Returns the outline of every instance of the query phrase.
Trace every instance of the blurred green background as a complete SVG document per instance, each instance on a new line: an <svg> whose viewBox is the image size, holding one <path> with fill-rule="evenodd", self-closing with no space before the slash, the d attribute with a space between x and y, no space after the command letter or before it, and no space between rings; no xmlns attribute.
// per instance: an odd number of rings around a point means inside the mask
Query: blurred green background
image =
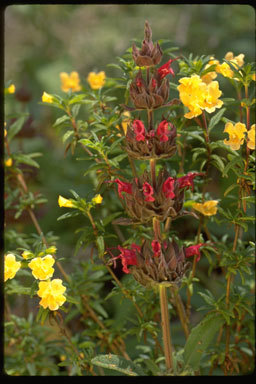
<svg viewBox="0 0 256 384"><path fill-rule="evenodd" d="M117 62L117 57L122 56L131 45L134 38L142 42L145 20L149 20L153 33L153 42L162 39L170 40L169 46L178 47L177 55L214 55L220 62L229 50L236 55L244 52L246 63L255 59L255 12L252 6L239 4L227 5L204 4L200 5L124 4L108 5L94 4L96 5L14 5L6 7L5 16L5 81L10 81L16 85L16 94L6 99L6 114L28 109L30 118L23 131L23 139L13 144L21 147L24 152L42 152L43 156L38 159L40 170L32 173L29 182L34 191L42 192L48 199L48 204L37 210L37 214L44 232L52 231L62 239L57 246L64 256L71 255L77 238L73 232L79 225L80 218L57 222L56 218L65 212L57 204L58 194L71 198L69 191L71 188L84 197L95 185L94 180L82 178L88 163L76 161L77 154L73 158L69 153L64 160L64 149L60 135L52 126L57 117L61 116L61 111L39 104L43 92L62 94L60 87L59 72L78 71L83 83L90 71L105 71L108 77L121 75L115 68L107 67L107 64ZM235 97L234 91L225 79L218 77L224 97ZM17 228L21 231L34 231L24 216L18 223ZM10 223L14 223L10 213L7 217ZM213 198L218 198L218 192L213 191ZM177 72L178 66L174 62L174 68ZM17 99L16 103L11 102L13 97Z"/></svg>

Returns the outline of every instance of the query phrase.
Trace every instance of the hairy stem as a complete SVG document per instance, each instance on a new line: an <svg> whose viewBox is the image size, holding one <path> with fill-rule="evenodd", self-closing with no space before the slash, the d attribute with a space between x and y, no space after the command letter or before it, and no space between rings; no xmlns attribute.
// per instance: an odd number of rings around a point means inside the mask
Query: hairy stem
<svg viewBox="0 0 256 384"><path fill-rule="evenodd" d="M161 321L163 340L165 358L167 370L168 370L172 369L173 365L172 354L171 335L170 330L170 323L168 309L167 293L166 288L167 287L160 283L159 288L160 301L161 315Z"/></svg>

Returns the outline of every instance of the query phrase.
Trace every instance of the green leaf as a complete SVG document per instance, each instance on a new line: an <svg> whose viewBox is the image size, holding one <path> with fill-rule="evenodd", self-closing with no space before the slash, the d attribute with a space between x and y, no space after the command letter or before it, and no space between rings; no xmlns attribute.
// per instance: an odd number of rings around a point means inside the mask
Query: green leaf
<svg viewBox="0 0 256 384"><path fill-rule="evenodd" d="M21 129L22 128L26 118L29 115L27 114L20 117L9 127L8 132L8 140L10 141Z"/></svg>
<svg viewBox="0 0 256 384"><path fill-rule="evenodd" d="M39 164L34 160L32 159L33 155L34 154L16 154L18 155L14 155L14 157L17 162L17 163L21 163L29 165L34 167L39 168Z"/></svg>
<svg viewBox="0 0 256 384"><path fill-rule="evenodd" d="M191 366L195 370L199 368L200 361L203 354L205 352L217 333L220 328L225 322L224 318L218 314L214 313L205 317L197 326L193 328L187 341L185 345L184 352L184 360L185 364Z"/></svg>
<svg viewBox="0 0 256 384"><path fill-rule="evenodd" d="M222 159L220 158L221 157L215 154L212 154L211 157L211 162L216 168L220 170L220 172L223 172L225 167L225 166Z"/></svg>
<svg viewBox="0 0 256 384"><path fill-rule="evenodd" d="M54 124L53 125L54 128L62 124L67 121L71 122L70 121L70 117L69 116L65 114L66 115L64 115L56 120Z"/></svg>
<svg viewBox="0 0 256 384"><path fill-rule="evenodd" d="M120 356L109 354L107 355L99 355L95 357L91 360L91 363L97 366L117 371L125 374L129 376L145 376L145 375L141 368L136 365L131 361L124 358Z"/></svg>
<svg viewBox="0 0 256 384"><path fill-rule="evenodd" d="M104 241L103 236L98 236L96 240L97 247L98 249L100 259L102 256L103 258L105 248L104 243Z"/></svg>
<svg viewBox="0 0 256 384"><path fill-rule="evenodd" d="M209 131L215 126L217 125L225 111L226 111L226 108L222 108L218 113L211 118L210 122L208 127Z"/></svg>
<svg viewBox="0 0 256 384"><path fill-rule="evenodd" d="M63 220L71 217L74 217L80 214L80 212L74 211L72 212L68 212L64 214L57 218L57 221Z"/></svg>
<svg viewBox="0 0 256 384"><path fill-rule="evenodd" d="M65 143L66 139L67 141L69 137L74 134L74 130L68 130L63 136L62 141L63 139L63 143Z"/></svg>

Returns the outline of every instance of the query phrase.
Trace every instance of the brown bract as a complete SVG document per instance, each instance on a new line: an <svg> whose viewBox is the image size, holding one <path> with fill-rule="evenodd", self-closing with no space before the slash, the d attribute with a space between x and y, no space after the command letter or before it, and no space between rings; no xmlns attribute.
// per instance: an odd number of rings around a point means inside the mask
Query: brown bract
<svg viewBox="0 0 256 384"><path fill-rule="evenodd" d="M167 102L169 95L169 82L167 78L160 80L159 76L156 71L151 78L148 87L142 77L141 69L139 70L135 78L132 82L130 86L130 96L133 103L137 109L153 109L158 108L162 106Z"/></svg>
<svg viewBox="0 0 256 384"><path fill-rule="evenodd" d="M135 44L133 44L132 49L132 55L136 65L141 67L145 66L149 67L150 66L158 65L160 62L163 54L161 49L158 43L154 45L152 41L152 32L150 27L147 21L145 22L144 35L144 39L142 43L142 46L140 50L137 48Z"/></svg>
<svg viewBox="0 0 256 384"><path fill-rule="evenodd" d="M137 265L130 267L130 271L139 283L146 287L151 288L160 284L172 285L173 284L178 284L183 276L191 268L191 264L185 257L184 247L180 248L178 246L174 241L169 241L162 242L160 255L158 257L154 256L150 240L146 240L141 247L140 251L136 251Z"/></svg>

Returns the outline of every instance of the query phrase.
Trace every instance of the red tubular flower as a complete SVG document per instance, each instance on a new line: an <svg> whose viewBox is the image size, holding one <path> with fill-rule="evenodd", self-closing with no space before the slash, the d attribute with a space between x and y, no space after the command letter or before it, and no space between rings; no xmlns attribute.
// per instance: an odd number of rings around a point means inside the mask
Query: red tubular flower
<svg viewBox="0 0 256 384"><path fill-rule="evenodd" d="M134 120L133 125L133 129L136 136L135 139L138 141L144 141L145 139L145 127L142 121L140 120Z"/></svg>
<svg viewBox="0 0 256 384"><path fill-rule="evenodd" d="M145 201L150 201L148 202L152 201L151 202L155 200L156 199L152 196L154 192L152 186L147 182L146 181L143 185L143 193L146 198Z"/></svg>
<svg viewBox="0 0 256 384"><path fill-rule="evenodd" d="M151 244L153 252L154 252L154 256L157 257L159 257L161 252L161 245L157 240L153 240Z"/></svg>
<svg viewBox="0 0 256 384"><path fill-rule="evenodd" d="M157 70L161 80L170 73L171 73L173 77L175 75L173 70L170 66L173 61L176 60L177 60L177 58L175 59L171 59L163 65Z"/></svg>
<svg viewBox="0 0 256 384"><path fill-rule="evenodd" d="M122 181L118 179L116 179L112 181L115 182L118 184L118 189L119 197L123 199L123 197L121 193L124 192L129 193L127 194L132 194L132 185L131 183L127 183Z"/></svg>
<svg viewBox="0 0 256 384"><path fill-rule="evenodd" d="M186 175L182 177L177 179L178 184L179 182L179 187L180 189L188 187L188 188L191 187L192 192L194 188L194 185L193 180L196 176L203 175L203 173L199 173L193 172L195 173L189 173Z"/></svg>
<svg viewBox="0 0 256 384"><path fill-rule="evenodd" d="M169 138L168 137L169 130L168 129L170 123L166 120L162 120L164 121L160 122L157 128L156 133L158 135L161 142L165 142L168 141Z"/></svg>
<svg viewBox="0 0 256 384"><path fill-rule="evenodd" d="M197 255L196 262L198 262L199 261L201 256L199 248L205 244L203 243L199 243L199 244L191 246L189 246L189 247L185 249L185 255L186 257L190 257L196 255Z"/></svg>
<svg viewBox="0 0 256 384"><path fill-rule="evenodd" d="M163 192L166 198L171 198L172 200L175 196L174 191L174 187L175 179L171 177L168 177L164 183L162 189Z"/></svg>
<svg viewBox="0 0 256 384"><path fill-rule="evenodd" d="M121 258L122 263L123 267L122 270L126 273L130 273L129 269L127 268L129 264L130 265L137 265L137 262L136 251L140 252L140 247L137 245L133 243L131 246L131 249L126 249L119 246L118 247L119 251L120 249L121 254L114 259Z"/></svg>

